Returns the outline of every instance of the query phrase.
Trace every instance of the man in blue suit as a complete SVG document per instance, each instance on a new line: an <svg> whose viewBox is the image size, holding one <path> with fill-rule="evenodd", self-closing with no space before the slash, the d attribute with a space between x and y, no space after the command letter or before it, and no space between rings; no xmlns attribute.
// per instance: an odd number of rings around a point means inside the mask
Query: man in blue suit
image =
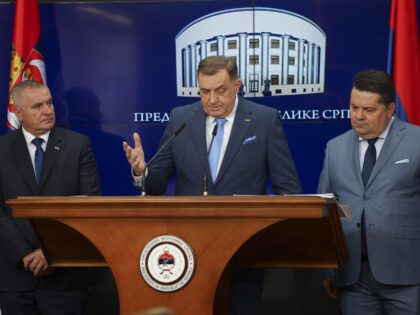
<svg viewBox="0 0 420 315"><path fill-rule="evenodd" d="M420 128L401 121L393 115L395 108L395 89L391 78L383 71L367 70L359 73L355 76L350 102L350 109L352 129L328 142L318 188L318 193L334 193L339 199L341 203L350 206L351 220L342 221L350 258L337 273L330 271L323 282L327 294L332 297L339 297L343 315L350 314L390 314L397 315L420 314Z"/></svg>
<svg viewBox="0 0 420 315"><path fill-rule="evenodd" d="M179 127L186 123L185 128L161 153L146 170L143 151L138 133L133 134L135 147L131 148L124 142L124 149L133 171L134 181L137 186L141 185L141 180L136 177L146 175L145 186L147 194L157 195L164 193L167 185L173 175L177 172L176 195L203 195L203 176L206 171L208 191L211 195L251 194L258 195L266 193L266 184L269 177L274 192L281 194L301 193L300 182L288 147L287 140L282 127L278 111L237 97L238 91L241 85L235 60L222 56L212 56L201 61L198 70L198 79L201 101L173 109L165 131L161 141L161 145L167 141ZM234 286L243 288L231 290L231 313L242 314L261 314L262 273L258 274L246 271L236 278L234 273ZM218 123L218 130L210 150L212 139L212 132ZM242 281L245 277L250 281ZM209 160L207 158L210 149Z"/></svg>

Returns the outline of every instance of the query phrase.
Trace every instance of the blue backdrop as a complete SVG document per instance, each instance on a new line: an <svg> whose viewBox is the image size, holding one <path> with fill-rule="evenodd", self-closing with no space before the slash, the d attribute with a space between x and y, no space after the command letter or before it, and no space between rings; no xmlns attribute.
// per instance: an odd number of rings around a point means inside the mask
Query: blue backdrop
<svg viewBox="0 0 420 315"><path fill-rule="evenodd" d="M130 169L122 149L122 141L127 140L132 144L132 132L140 132L148 160L155 152L165 125L160 119L135 120L135 113L155 113L155 119L170 111L173 107L194 102L194 98L176 97L175 37L181 29L194 20L206 14L225 9L256 6L284 9L301 15L313 21L326 33L327 40L325 78L325 92L321 94L282 96L255 99L255 101L277 108L281 111L316 110L320 113L347 110L353 76L359 71L369 68L386 70L386 63L389 28L390 0L359 0L345 1L311 0L290 1L250 0L234 1L106 3L72 3L40 4L41 25L48 84L52 92L56 109L57 124L90 135L98 164L104 195L134 195L139 193L131 185ZM340 117L333 118L320 116L319 118L295 119L284 117L284 127L305 193L314 193L322 166L325 143L331 138L350 128L348 119ZM0 112L0 122L5 133L11 47L12 43L14 4L0 4L0 103L3 108ZM172 193L172 186L167 193Z"/></svg>

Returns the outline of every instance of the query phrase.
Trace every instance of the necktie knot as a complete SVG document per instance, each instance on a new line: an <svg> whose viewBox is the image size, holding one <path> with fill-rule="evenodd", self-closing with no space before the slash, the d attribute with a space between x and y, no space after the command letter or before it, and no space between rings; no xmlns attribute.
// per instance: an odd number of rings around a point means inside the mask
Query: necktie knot
<svg viewBox="0 0 420 315"><path fill-rule="evenodd" d="M42 144L45 141L41 138L34 138L32 141L33 144L38 148L40 148Z"/></svg>
<svg viewBox="0 0 420 315"><path fill-rule="evenodd" d="M369 145L370 146L375 144L378 139L378 137L375 137L377 138L367 140Z"/></svg>
<svg viewBox="0 0 420 315"><path fill-rule="evenodd" d="M227 120L224 118L216 118L215 120L217 125L220 127L222 127L225 123Z"/></svg>

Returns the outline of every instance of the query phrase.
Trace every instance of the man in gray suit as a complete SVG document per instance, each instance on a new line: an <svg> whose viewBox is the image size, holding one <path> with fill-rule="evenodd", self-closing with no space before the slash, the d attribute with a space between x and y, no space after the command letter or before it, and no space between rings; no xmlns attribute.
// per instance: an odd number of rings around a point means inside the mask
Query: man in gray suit
<svg viewBox="0 0 420 315"><path fill-rule="evenodd" d="M323 284L329 297L339 297L343 314L393 314L397 315L410 314L420 314L420 127L403 122L393 115L395 108L395 89L391 78L383 71L367 70L357 74L354 80L350 102L351 130L329 141L326 149L323 169L320 177L318 189L318 193L334 193L339 199L340 203L348 205L351 212L351 219L342 222L350 258L338 272L328 271Z"/></svg>

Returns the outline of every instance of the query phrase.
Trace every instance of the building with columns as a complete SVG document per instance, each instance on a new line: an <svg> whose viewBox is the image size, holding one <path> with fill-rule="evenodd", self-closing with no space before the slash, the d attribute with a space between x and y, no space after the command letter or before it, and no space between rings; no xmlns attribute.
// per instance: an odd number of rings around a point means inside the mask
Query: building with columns
<svg viewBox="0 0 420 315"><path fill-rule="evenodd" d="M187 97L195 97L199 96L197 77L197 70L199 62L206 57L216 55L222 55L235 58L238 65L240 79L243 83L242 93L246 97L254 97L317 93L322 93L324 89L326 36L319 26L310 20L300 15L280 9L260 7L252 8L247 7L220 11L212 13L197 19L186 26L179 32L175 39L176 51L177 95Z"/></svg>

